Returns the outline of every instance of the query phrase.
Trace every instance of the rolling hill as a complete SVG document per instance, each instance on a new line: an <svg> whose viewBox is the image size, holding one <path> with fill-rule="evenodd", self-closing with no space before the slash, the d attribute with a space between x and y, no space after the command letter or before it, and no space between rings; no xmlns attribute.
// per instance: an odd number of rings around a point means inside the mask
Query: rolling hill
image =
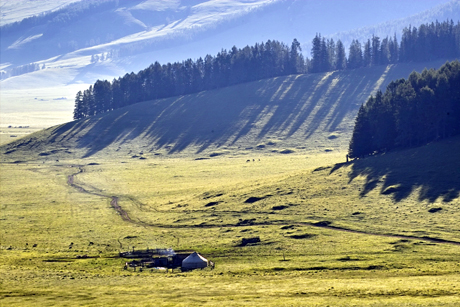
<svg viewBox="0 0 460 307"><path fill-rule="evenodd" d="M171 154L179 155L210 156L239 153L256 154L302 152L342 152L345 157L358 108L374 92L379 89L383 90L387 84L393 80L407 77L413 70L422 71L425 67L439 68L445 61L400 64L318 74L294 75L263 80L195 94L140 103L97 116L52 127L0 147L4 160L62 159L67 157L80 158L111 155L137 157Z"/></svg>
<svg viewBox="0 0 460 307"><path fill-rule="evenodd" d="M449 19L458 20L460 4L459 0L419 0L415 6L411 0L392 2L384 0L365 2L352 0L308 1L245 0L237 1L204 0L190 1L167 1L153 0L121 1L75 1L71 0L45 1L38 7L33 1L2 1L1 54L1 102L0 127L25 125L43 128L70 120L74 95L99 79L111 79L146 67L156 61L162 63L192 59L219 52L222 48L229 49L234 45L240 48L270 39L289 43L296 37L302 44L304 55L310 56L310 43L317 32L326 37L342 38L346 47L351 38L368 39L373 33L382 37L396 33L400 35L402 29L410 24L415 27L422 23ZM34 15L38 17L31 23L25 22L9 29L12 23ZM95 4L94 8L88 9L88 4Z"/></svg>

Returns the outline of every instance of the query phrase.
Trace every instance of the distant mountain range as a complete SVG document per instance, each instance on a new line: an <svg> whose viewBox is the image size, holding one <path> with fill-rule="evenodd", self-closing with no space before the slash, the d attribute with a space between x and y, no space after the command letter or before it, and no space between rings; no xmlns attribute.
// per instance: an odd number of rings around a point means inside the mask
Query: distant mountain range
<svg viewBox="0 0 460 307"><path fill-rule="evenodd" d="M460 0L409 0L391 1L331 0L325 1L303 0L238 0L233 1L215 0L117 0L79 1L75 0L41 1L39 6L36 1L8 0L1 3L2 14L0 71L1 75L2 108L18 112L23 112L17 102L19 98L30 103L44 95L44 89L49 89L47 96L67 97L59 103L71 105L77 88L83 89L98 79L109 79L142 69L156 61L163 63L203 57L207 54L215 54L223 48L228 49L235 45L239 47L273 39L289 44L296 37L302 45L304 55L310 57L311 42L316 33L320 33L325 37L343 40L345 47L354 37L363 40L375 34L381 36L400 34L403 27L439 20L453 19L456 23L460 18Z"/></svg>
<svg viewBox="0 0 460 307"><path fill-rule="evenodd" d="M28 73L41 69L51 69L62 68L63 76L67 75L66 68L73 66L73 78L65 83L92 83L97 78L112 78L124 73L141 69L156 61L161 63L184 60L217 53L222 48L230 49L234 45L241 47L270 39L274 39L288 43L295 37L304 45L304 55L309 56L310 43L316 33L321 32L323 36L343 39L346 46L352 38L367 39L373 34L381 36L400 34L403 27L437 20L453 19L457 21L460 17L460 0L446 1L439 0L411 1L345 1L341 0L319 1L283 1L279 0L211 1L197 0L193 1L125 0L76 1L62 0L55 2L45 1L43 8L48 10L27 19L3 25L1 38L2 68L5 77ZM15 11L7 5L10 1L6 1L1 10L6 20L14 20L14 16L32 12L33 8ZM32 63L38 63L35 69L23 67ZM18 2L25 6L35 2Z"/></svg>

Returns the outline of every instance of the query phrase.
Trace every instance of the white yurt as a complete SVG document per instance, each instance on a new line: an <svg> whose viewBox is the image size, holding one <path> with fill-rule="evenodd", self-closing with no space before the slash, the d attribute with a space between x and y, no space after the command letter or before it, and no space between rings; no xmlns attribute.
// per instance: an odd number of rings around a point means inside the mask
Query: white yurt
<svg viewBox="0 0 460 307"><path fill-rule="evenodd" d="M188 270L200 268L204 268L208 266L208 260L200 255L196 252L194 252L183 260L182 263L182 268Z"/></svg>

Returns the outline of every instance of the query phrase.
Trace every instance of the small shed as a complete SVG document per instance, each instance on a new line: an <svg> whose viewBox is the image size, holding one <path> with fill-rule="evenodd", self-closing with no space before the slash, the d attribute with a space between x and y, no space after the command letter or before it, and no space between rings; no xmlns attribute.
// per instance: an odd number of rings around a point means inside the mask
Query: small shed
<svg viewBox="0 0 460 307"><path fill-rule="evenodd" d="M194 252L191 254L186 258L182 261L182 269L189 270L201 268L206 268L208 265L208 260L200 255L196 252Z"/></svg>

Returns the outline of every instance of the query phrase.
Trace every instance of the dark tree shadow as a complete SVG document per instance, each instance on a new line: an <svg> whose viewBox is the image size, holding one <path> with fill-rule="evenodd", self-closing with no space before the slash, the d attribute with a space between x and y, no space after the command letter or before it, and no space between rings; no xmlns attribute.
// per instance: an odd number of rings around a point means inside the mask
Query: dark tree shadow
<svg viewBox="0 0 460 307"><path fill-rule="evenodd" d="M435 202L439 197L445 202L450 202L460 196L460 161L458 153L460 149L460 138L456 137L420 147L391 152L383 155L368 157L364 159L354 160L349 175L350 183L360 175L366 179L360 195L362 198L375 189L380 188L380 194L391 196L395 202L400 202L417 190L419 201ZM331 171L331 173L347 164L343 163L335 166Z"/></svg>
<svg viewBox="0 0 460 307"><path fill-rule="evenodd" d="M384 87L391 80L409 75L414 65L400 65L365 68L349 71L287 76L262 80L195 94L152 101L143 102L103 114L48 129L47 139L38 141L45 151L48 143L56 146L81 149L85 158L99 153L108 147L141 147L148 151L165 150L169 153L177 153L193 146L198 154L210 148L219 148L236 144L241 140L256 143L267 138L278 138L282 141L292 137L297 141L307 144L309 138L316 133L327 133L336 129L349 132L359 107L375 89ZM378 186L372 179L391 173L391 168L381 174L382 170L362 168L354 170L369 177L368 184L364 190L363 195ZM388 186L392 185L391 176L387 176ZM448 195L456 195L455 189ZM405 196L403 192L393 194ZM424 194L431 195L428 189ZM360 161L356 165L366 163Z"/></svg>

